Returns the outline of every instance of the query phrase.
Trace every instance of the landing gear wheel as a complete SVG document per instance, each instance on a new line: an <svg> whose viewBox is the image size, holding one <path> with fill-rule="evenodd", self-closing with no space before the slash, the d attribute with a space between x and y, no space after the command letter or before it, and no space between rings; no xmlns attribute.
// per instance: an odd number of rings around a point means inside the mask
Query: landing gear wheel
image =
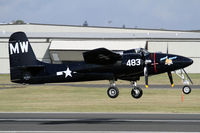
<svg viewBox="0 0 200 133"><path fill-rule="evenodd" d="M184 94L188 94L191 93L191 87L187 85L183 86L182 90Z"/></svg>
<svg viewBox="0 0 200 133"><path fill-rule="evenodd" d="M141 97L143 94L143 92L141 88L139 87L134 87L131 92L132 97L137 99Z"/></svg>
<svg viewBox="0 0 200 133"><path fill-rule="evenodd" d="M115 98L119 95L119 91L117 87L110 87L107 91L108 96L111 98Z"/></svg>

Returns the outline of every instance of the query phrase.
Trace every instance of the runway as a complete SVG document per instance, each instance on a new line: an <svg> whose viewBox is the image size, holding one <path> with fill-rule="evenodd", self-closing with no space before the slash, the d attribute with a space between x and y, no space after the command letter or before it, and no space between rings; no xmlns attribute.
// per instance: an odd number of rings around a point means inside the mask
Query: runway
<svg viewBox="0 0 200 133"><path fill-rule="evenodd" d="M200 114L147 114L139 113L141 114L121 113L0 113L0 130L3 131L139 131L144 132L148 131L153 132L157 131L158 132L200 132Z"/></svg>

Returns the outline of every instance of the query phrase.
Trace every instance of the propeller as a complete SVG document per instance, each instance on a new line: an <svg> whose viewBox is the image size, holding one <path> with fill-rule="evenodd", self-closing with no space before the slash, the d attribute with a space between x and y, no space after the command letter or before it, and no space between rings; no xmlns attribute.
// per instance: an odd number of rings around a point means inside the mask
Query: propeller
<svg viewBox="0 0 200 133"><path fill-rule="evenodd" d="M168 73L168 76L170 81L171 87L174 87L174 84L172 74L170 70ZM166 52L168 55L168 42L167 44L167 48Z"/></svg>
<svg viewBox="0 0 200 133"><path fill-rule="evenodd" d="M146 41L145 48L147 51L148 49L148 41Z"/></svg>
<svg viewBox="0 0 200 133"><path fill-rule="evenodd" d="M167 45L167 49L166 53L168 54L168 42Z"/></svg>
<svg viewBox="0 0 200 133"><path fill-rule="evenodd" d="M172 74L170 70L168 73L169 80L170 78L171 87L174 87L174 84Z"/></svg>
<svg viewBox="0 0 200 133"><path fill-rule="evenodd" d="M147 58L148 58L147 55L149 55L144 53L146 52L142 51L144 63L144 71L145 83L145 87L148 88L148 63L152 63L150 62L149 61ZM171 71L169 71L168 74L168 76L170 80L171 86L174 87L173 77L172 76ZM145 49L147 50L148 48L148 41L146 41ZM168 42L167 44L167 48L166 52L168 55Z"/></svg>
<svg viewBox="0 0 200 133"><path fill-rule="evenodd" d="M150 54L146 51L148 48L148 41L146 41L145 50L143 48L142 53L142 54L144 62L144 71L145 83L145 87L148 88L148 63L150 63L148 59L148 54Z"/></svg>
<svg viewBox="0 0 200 133"><path fill-rule="evenodd" d="M144 70L145 82L145 87L148 88L148 68L146 62L145 65Z"/></svg>

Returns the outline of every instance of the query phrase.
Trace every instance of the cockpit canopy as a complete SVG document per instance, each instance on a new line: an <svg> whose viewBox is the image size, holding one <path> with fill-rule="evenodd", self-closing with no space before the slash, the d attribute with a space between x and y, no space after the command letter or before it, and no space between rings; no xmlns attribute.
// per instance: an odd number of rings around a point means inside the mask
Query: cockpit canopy
<svg viewBox="0 0 200 133"><path fill-rule="evenodd" d="M137 49L126 50L128 51L123 51L123 54L134 54L132 53L140 54L144 54L145 55L149 53L146 49L142 48L135 48Z"/></svg>

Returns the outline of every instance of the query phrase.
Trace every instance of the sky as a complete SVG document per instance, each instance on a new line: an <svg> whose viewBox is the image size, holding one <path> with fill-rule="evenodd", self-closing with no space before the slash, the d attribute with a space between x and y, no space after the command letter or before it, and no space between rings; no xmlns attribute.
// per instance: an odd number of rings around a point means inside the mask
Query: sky
<svg viewBox="0 0 200 133"><path fill-rule="evenodd" d="M14 20L23 20L27 23L57 24L66 25L82 25L86 20L89 26L121 27L124 25L128 28L138 28L159 29L182 30L200 30L200 0L0 0L0 23L8 23Z"/></svg>

